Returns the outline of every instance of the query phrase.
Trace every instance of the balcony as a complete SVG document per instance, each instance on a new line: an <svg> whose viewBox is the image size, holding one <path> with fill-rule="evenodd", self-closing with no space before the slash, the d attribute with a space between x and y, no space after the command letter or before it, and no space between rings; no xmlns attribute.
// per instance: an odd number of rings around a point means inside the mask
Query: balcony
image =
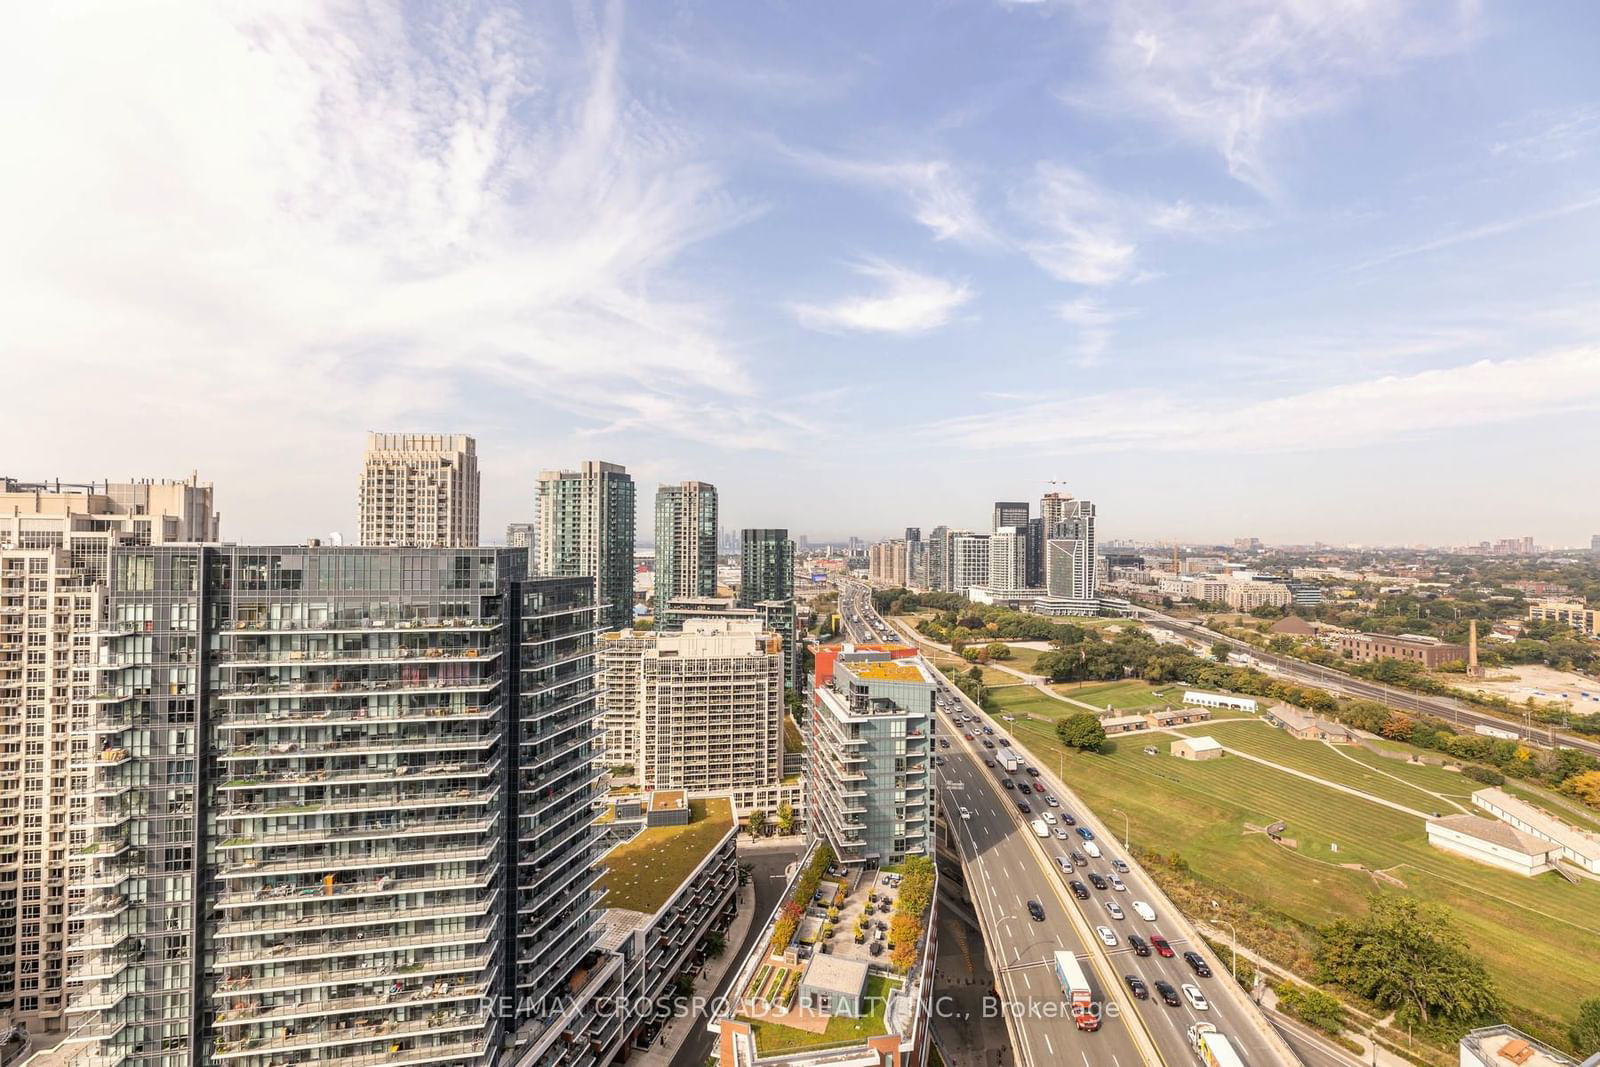
<svg viewBox="0 0 1600 1067"><path fill-rule="evenodd" d="M426 907L399 907L393 902L381 907L375 901L372 906L331 910L320 914L313 910L288 911L289 901L279 906L281 913L267 918L246 920L232 919L216 924L215 934L218 939L263 935L305 933L313 930L408 922L441 918L467 918L481 916L491 911L501 892L497 889L484 897ZM294 901L313 908L327 898L303 897Z"/></svg>
<svg viewBox="0 0 1600 1067"><path fill-rule="evenodd" d="M246 848L265 848L301 844L341 843L368 840L488 833L496 823L497 815L486 815L470 818L443 818L427 820L399 818L383 825L351 826L330 826L308 831L235 836L224 839L218 847L223 852Z"/></svg>
<svg viewBox="0 0 1600 1067"><path fill-rule="evenodd" d="M220 819L251 819L347 812L390 811L422 807L462 807L492 805L498 801L500 790L496 788L474 791L469 788L431 790L395 790L381 792L375 795L298 803L294 802L275 804L233 803L217 812Z"/></svg>
<svg viewBox="0 0 1600 1067"><path fill-rule="evenodd" d="M481 869L472 876L456 878L422 878L400 879L388 876L351 882L336 882L331 887L321 882L297 885L288 883L222 893L215 899L219 908L240 908L258 906L269 906L292 899L310 899L382 897L416 893L482 889L493 883L501 868L497 861Z"/></svg>
<svg viewBox="0 0 1600 1067"><path fill-rule="evenodd" d="M221 878L245 878L276 877L300 874L318 874L332 870L347 870L442 864L460 861L485 861L497 852L497 842L486 842L475 845L444 849L430 848L374 850L364 854L339 854L270 861L244 860L219 867L218 873Z"/></svg>
<svg viewBox="0 0 1600 1067"><path fill-rule="evenodd" d="M397 1021L379 1019L363 1024L354 1022L343 1026L316 1026L300 1029L292 1036L269 1039L248 1038L230 1041L222 1038L215 1042L212 1058L223 1061L242 1057L331 1048L343 1045L378 1041L391 1042L402 1038L430 1034L440 1034L481 1029L491 1021L490 1013L483 1011L465 1011L451 1012L436 1008L426 1019ZM322 1056L319 1061L345 1062L345 1058ZM422 1046L419 1050L437 1046Z"/></svg>
<svg viewBox="0 0 1600 1067"><path fill-rule="evenodd" d="M246 775L230 779L217 787L222 791L253 789L280 789L316 786L388 783L400 778L412 779L434 777L445 778L496 777L502 761L497 757L488 763L439 762L419 765L402 765L391 768L376 768L334 772L325 770Z"/></svg>
<svg viewBox="0 0 1600 1067"><path fill-rule="evenodd" d="M488 748L502 740L500 730L479 734L454 734L446 733L393 736L379 736L349 741L311 742L284 741L241 745L222 751L217 757L223 761L250 760L270 761L336 755L380 754L422 748L437 752Z"/></svg>
<svg viewBox="0 0 1600 1067"><path fill-rule="evenodd" d="M77 907L69 909L69 918L88 921L112 919L128 910L131 902L127 896L120 894L102 894L86 901ZM75 951L80 946L74 945Z"/></svg>
<svg viewBox="0 0 1600 1067"><path fill-rule="evenodd" d="M486 691L502 684L503 676L496 671L481 678L456 680L434 679L407 681L388 679L342 682L262 683L245 685L217 694L222 701L242 701L361 696L389 693L432 692L471 692Z"/></svg>
<svg viewBox="0 0 1600 1067"><path fill-rule="evenodd" d="M219 651L212 657L225 670L251 668L360 666L369 664L408 665L419 662L490 662L500 657L501 649L482 647L445 648L432 646L414 649L407 648L309 651L301 650L277 650Z"/></svg>
<svg viewBox="0 0 1600 1067"><path fill-rule="evenodd" d="M488 923L481 926L423 934L410 934L386 936L369 936L361 931L340 940L325 938L298 944L283 943L273 946L259 946L229 951L218 951L214 957L216 965L225 967L266 966L276 967L281 964L393 951L441 948L458 945L478 945L493 937L497 929L496 924Z"/></svg>
<svg viewBox="0 0 1600 1067"><path fill-rule="evenodd" d="M266 632L281 634L340 633L365 633L375 631L461 631L484 633L498 630L503 626L500 621L462 617L458 618L440 618L393 620L368 619L319 622L275 622L264 619L242 618L223 625L220 632L225 635L252 634ZM138 628L148 624L135 623L127 625Z"/></svg>
<svg viewBox="0 0 1600 1067"><path fill-rule="evenodd" d="M238 729L288 727L299 725L338 725L346 723L369 724L375 722L409 723L414 722L437 723L441 721L480 721L497 719L505 706L498 702L490 705L444 706L417 708L374 709L364 706L352 709L275 709L266 712L233 708L218 713L213 720L219 729L229 730Z"/></svg>
<svg viewBox="0 0 1600 1067"><path fill-rule="evenodd" d="M213 999L235 998L242 993L263 993L294 989L306 989L394 979L398 976L411 979L471 973L475 976L494 963L498 957L498 950L489 950L470 957L405 965L397 968L390 960L370 966L337 968L321 967L305 973L264 975L242 975L225 978L216 984L210 994Z"/></svg>
<svg viewBox="0 0 1600 1067"><path fill-rule="evenodd" d="M328 1017L356 1012L405 1006L416 1007L480 998L495 987L498 968L494 968L482 981L458 982L443 980L435 982L413 982L394 992L386 986L381 993L298 999L264 1010L248 1001L217 1012L214 1021L217 1027L234 1027L306 1018Z"/></svg>

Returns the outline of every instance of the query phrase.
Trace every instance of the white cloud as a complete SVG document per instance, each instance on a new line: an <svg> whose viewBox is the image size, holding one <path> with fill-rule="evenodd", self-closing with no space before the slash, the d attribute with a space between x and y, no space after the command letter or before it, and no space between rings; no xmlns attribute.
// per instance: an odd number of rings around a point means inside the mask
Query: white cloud
<svg viewBox="0 0 1600 1067"><path fill-rule="evenodd" d="M510 5L464 14L365 5L353 14L309 2L289 7L35 5L17 10L0 45L0 112L13 152L0 174L0 289L12 382L32 403L13 410L13 439L76 443L28 461L100 471L109 442L148 442L144 457L186 456L219 477L251 478L264 448L287 460L326 454L369 427L426 429L475 390L523 404L514 431L534 435L561 411L610 421L658 415L669 428L738 431L755 405L745 366L721 340L718 310L674 280L678 254L750 214L723 191L720 174L692 157L690 132L658 119L628 95L619 73L616 9L566 40L553 26L533 30ZM69 411L96 431L60 437L60 419ZM721 421L701 417L719 402L730 410ZM774 443L766 428L748 442Z"/></svg>
<svg viewBox="0 0 1600 1067"><path fill-rule="evenodd" d="M1127 236L1117 201L1078 170L1061 164L1040 164L1022 199L1021 210L1033 226L1033 235L1023 244L1031 257L1045 271L1060 280L1086 286L1107 286L1128 279L1135 271L1137 245Z"/></svg>
<svg viewBox="0 0 1600 1067"><path fill-rule="evenodd" d="M790 308L803 325L822 331L846 330L898 334L921 333L947 325L955 311L968 302L974 293L965 282L953 282L880 261L857 264L855 272L879 284L873 295L848 298L827 305L795 304Z"/></svg>
<svg viewBox="0 0 1600 1067"><path fill-rule="evenodd" d="M858 183L890 193L902 199L914 221L928 229L939 240L949 240L968 245L994 244L999 238L979 208L973 183L958 168L944 160L873 161L790 150L786 154L797 163L814 173L840 181Z"/></svg>
<svg viewBox="0 0 1600 1067"><path fill-rule="evenodd" d="M1077 328L1073 352L1077 364L1084 367L1095 366L1102 362L1113 338L1112 325L1133 315L1130 309L1108 307L1100 298L1084 297L1058 305L1057 311L1058 317Z"/></svg>
<svg viewBox="0 0 1600 1067"><path fill-rule="evenodd" d="M1398 0L1319 0L1309 3L1285 3L1280 0L1240 0L1224 4L1174 4L1164 0L1123 0L1078 8L1105 23L1098 84L1062 94L1069 103L1155 119L1189 141L1219 152L1233 177L1261 191L1274 191L1270 142L1283 128L1340 106L1368 82L1394 74L1415 60L1460 48L1472 33L1474 2L1462 0L1446 5Z"/></svg>
<svg viewBox="0 0 1600 1067"><path fill-rule="evenodd" d="M963 416L929 427L929 434L974 448L1029 448L1078 452L1135 449L1158 451L1316 451L1359 447L1403 440L1457 428L1497 424L1530 417L1550 417L1600 411L1600 348L1584 347L1501 361L1486 360L1402 376L1392 375L1265 398L1229 400L1230 393L1210 393L1204 403L1154 390L1136 390L1049 399L999 412Z"/></svg>
<svg viewBox="0 0 1600 1067"><path fill-rule="evenodd" d="M1475 226L1423 242L1395 248L1358 264L1352 269L1361 271L1402 259L1461 244L1494 237L1540 223L1588 211L1600 206L1600 193L1592 193L1576 200L1545 209Z"/></svg>

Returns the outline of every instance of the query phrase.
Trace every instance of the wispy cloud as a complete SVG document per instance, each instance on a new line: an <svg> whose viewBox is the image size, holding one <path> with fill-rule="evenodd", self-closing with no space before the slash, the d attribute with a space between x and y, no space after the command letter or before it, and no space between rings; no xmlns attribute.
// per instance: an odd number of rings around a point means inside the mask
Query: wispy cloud
<svg viewBox="0 0 1600 1067"><path fill-rule="evenodd" d="M1262 192L1274 193L1277 184L1270 159L1272 138L1285 127L1338 107L1372 80L1392 75L1417 59L1459 48L1471 37L1473 4L1468 0L1447 4L1329 0L1299 4L1268 0L1244 0L1220 5L1174 4L1161 0L1122 0L1077 8L1104 26L1098 81L1062 93L1068 103L1116 113L1131 113L1155 120L1185 139L1220 153L1231 175Z"/></svg>
<svg viewBox="0 0 1600 1067"><path fill-rule="evenodd" d="M1033 225L1033 235L1023 246L1040 267L1059 280L1085 286L1108 286L1127 279L1134 273L1138 248L1127 234L1114 198L1079 170L1060 164L1040 164L1021 200L1021 209Z"/></svg>
<svg viewBox="0 0 1600 1067"><path fill-rule="evenodd" d="M974 245L992 244L999 238L979 207L974 183L949 161L937 159L889 161L851 158L797 150L785 150L788 157L809 171L835 180L860 184L891 194L902 201L914 221L928 229L936 239Z"/></svg>
<svg viewBox="0 0 1600 1067"><path fill-rule="evenodd" d="M1588 211L1600 206L1600 191L1557 206L1456 231L1424 242L1398 247L1356 264L1351 270L1361 271L1402 259L1462 244L1503 235L1526 227Z"/></svg>
<svg viewBox="0 0 1600 1067"><path fill-rule="evenodd" d="M1073 353L1080 366L1094 366L1100 364L1109 348L1113 334L1111 327L1134 314L1130 309L1108 307L1100 298L1086 297L1064 303L1057 308L1058 317L1078 328Z"/></svg>
<svg viewBox="0 0 1600 1067"><path fill-rule="evenodd" d="M1548 417L1600 411L1600 348L1586 347L1499 361L1482 361L1401 376L1392 375L1264 398L1230 400L1226 394L1212 394L1202 406L1190 398L1148 389L1057 397L1005 410L958 417L927 428L930 435L975 449L1028 448L1058 451L1315 451L1361 447L1414 438L1456 428L1485 426L1538 416Z"/></svg>
<svg viewBox="0 0 1600 1067"><path fill-rule="evenodd" d="M1489 151L1495 157L1535 163L1553 163L1574 159L1592 150L1593 145L1600 140L1600 103L1589 102L1555 113L1543 112L1529 117L1504 131L1504 136L1492 142Z"/></svg>
<svg viewBox="0 0 1600 1067"><path fill-rule="evenodd" d="M569 30L530 25L512 4L457 11L375 5L349 16L312 5L229 17L218 7L108 8L89 20L48 4L20 10L0 47L0 113L17 153L0 175L1 279L9 348L32 402L10 427L19 437L45 433L68 407L103 422L105 437L133 437L180 424L191 441L211 434L236 446L211 450L223 466L236 462L245 439L277 440L314 452L367 426L426 420L484 381L552 412L602 420L659 416L667 428L701 425L705 406L754 407L754 387L743 362L722 339L717 307L677 281L673 265L683 251L747 217L750 209L726 193L719 173L692 156L688 132L633 100L619 71L617 7ZM82 465L100 457L61 455L57 462Z"/></svg>
<svg viewBox="0 0 1600 1067"><path fill-rule="evenodd" d="M973 294L969 285L919 273L904 267L880 261L856 264L854 272L877 283L877 291L871 295L854 297L823 305L799 303L790 306L800 323L810 328L825 331L845 330L908 335L926 332L946 325L956 311L970 300Z"/></svg>

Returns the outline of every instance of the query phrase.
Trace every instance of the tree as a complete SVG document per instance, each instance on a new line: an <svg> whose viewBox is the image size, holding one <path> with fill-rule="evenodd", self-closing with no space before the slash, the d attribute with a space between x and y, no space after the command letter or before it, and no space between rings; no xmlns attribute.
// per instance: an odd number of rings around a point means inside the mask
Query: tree
<svg viewBox="0 0 1600 1067"><path fill-rule="evenodd" d="M1595 1053L1600 1053L1600 998L1590 998L1580 1004L1577 1016L1566 1032L1569 1040L1580 1056L1588 1056Z"/></svg>
<svg viewBox="0 0 1600 1067"><path fill-rule="evenodd" d="M766 815L764 811L757 809L750 812L748 818L748 829L752 837L761 836L765 829L766 823Z"/></svg>
<svg viewBox="0 0 1600 1067"><path fill-rule="evenodd" d="M702 943L706 958L719 958L726 949L726 939L723 933L713 930L707 934Z"/></svg>
<svg viewBox="0 0 1600 1067"><path fill-rule="evenodd" d="M1097 715L1085 712L1072 715L1058 721L1056 725L1056 733L1059 740L1066 746L1086 751L1098 751L1106 739L1106 733Z"/></svg>
<svg viewBox="0 0 1600 1067"><path fill-rule="evenodd" d="M1580 800L1588 806L1600 808L1600 771L1589 771L1568 777L1561 785L1561 790Z"/></svg>
<svg viewBox="0 0 1600 1067"><path fill-rule="evenodd" d="M1400 1021L1427 1024L1436 1021L1471 1022L1495 1010L1499 1003L1498 992L1480 960L1469 952L1467 943L1444 908L1409 897L1383 893L1372 898L1367 915L1358 919L1342 918L1323 928L1319 963L1325 978L1368 999L1383 1009L1394 1011Z"/></svg>
<svg viewBox="0 0 1600 1067"><path fill-rule="evenodd" d="M1012 658L1013 653L1009 645L1001 642L993 642L988 645L985 651L989 660L998 660L1002 661Z"/></svg>
<svg viewBox="0 0 1600 1067"><path fill-rule="evenodd" d="M779 806L776 813L776 824L778 833L786 836L794 832L794 811L788 801L782 801Z"/></svg>
<svg viewBox="0 0 1600 1067"><path fill-rule="evenodd" d="M920 922L909 914L897 913L890 918L888 937L893 946L890 953L889 962L892 968L902 974L907 973L916 962L917 942L921 934Z"/></svg>
<svg viewBox="0 0 1600 1067"><path fill-rule="evenodd" d="M1230 646L1227 642L1221 641L1215 641L1211 647L1211 656L1216 662L1226 664L1231 650Z"/></svg>

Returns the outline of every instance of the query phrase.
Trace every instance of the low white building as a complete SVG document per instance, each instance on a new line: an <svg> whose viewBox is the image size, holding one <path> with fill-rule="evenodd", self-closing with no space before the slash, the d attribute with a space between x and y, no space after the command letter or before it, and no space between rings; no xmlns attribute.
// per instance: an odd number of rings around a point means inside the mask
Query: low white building
<svg viewBox="0 0 1600 1067"><path fill-rule="evenodd" d="M1185 691L1182 703L1211 708L1224 708L1254 713L1258 710L1258 702L1253 698L1232 696L1195 691Z"/></svg>
<svg viewBox="0 0 1600 1067"><path fill-rule="evenodd" d="M1497 788L1491 787L1473 792L1472 797L1474 805L1524 833L1556 846L1559 857L1593 874L1600 874L1600 834L1583 831L1536 806Z"/></svg>
<svg viewBox="0 0 1600 1067"><path fill-rule="evenodd" d="M1459 1067L1580 1067L1578 1061L1512 1027L1502 1024L1471 1030L1459 1040ZM1582 1062L1581 1067L1595 1067L1600 1064L1600 1053Z"/></svg>
<svg viewBox="0 0 1600 1067"><path fill-rule="evenodd" d="M1555 847L1502 822L1469 814L1458 814L1427 820L1426 827L1430 844L1445 851L1482 863L1529 877L1553 870L1555 862Z"/></svg>
<svg viewBox="0 0 1600 1067"><path fill-rule="evenodd" d="M1175 757L1192 761L1200 761L1219 758L1225 755L1224 746L1211 736L1198 736L1191 738L1186 738L1172 743L1170 747L1171 753Z"/></svg>

